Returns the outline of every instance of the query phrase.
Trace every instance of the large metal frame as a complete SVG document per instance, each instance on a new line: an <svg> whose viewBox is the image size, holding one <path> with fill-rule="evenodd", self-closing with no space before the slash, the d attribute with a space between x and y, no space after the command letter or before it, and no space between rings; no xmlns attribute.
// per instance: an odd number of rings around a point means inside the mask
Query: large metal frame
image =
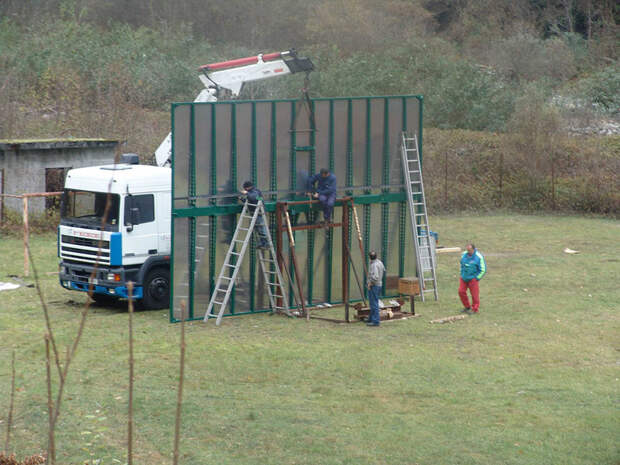
<svg viewBox="0 0 620 465"><path fill-rule="evenodd" d="M321 224L316 222L295 226L291 226L289 211L290 207L303 205L310 208L319 204L318 200L285 201L276 203L277 244L277 252L278 266L282 268L286 267L284 260L283 246L286 242L283 236L287 235L289 239L289 256L293 266L292 270L299 295L303 293L300 279L297 278L300 274L298 269L293 235L295 231L304 231L313 232L320 229L331 236L334 228L342 227L342 243L346 245L350 240L350 223L349 219L353 208L352 197L336 199L336 205L342 206L342 219L340 223L333 222ZM314 309L310 304L307 309L304 303L305 295L300 295L302 309L308 318L324 319L330 321L351 323L349 312L349 268L351 264L350 247L342 247L341 253L343 273L341 277L342 289L342 302L345 307L344 320L315 316L310 316L310 311ZM311 295L312 274L308 278L309 295ZM312 257L309 253L308 258L310 270ZM314 215L307 215L312 219ZM277 305L282 305L280 300Z"/></svg>
<svg viewBox="0 0 620 465"><path fill-rule="evenodd" d="M275 202L308 199L304 196L306 176L325 166L337 175L339 183L339 196L349 196L362 207L361 222L364 252L376 249L386 264L389 274L415 274L415 259L411 235L407 227L407 210L399 152L401 132L416 133L422 155L423 97L412 95L397 96L311 99L316 130L311 130L310 118L299 111L298 100L242 101L224 101L208 103L180 103L172 105L172 228L173 258L170 321L177 321L180 314L180 296L187 293L187 281L182 293L182 281L189 277L190 290L187 305L190 319L202 319L238 215L242 208L235 198L239 183L246 179L252 180L263 192L272 235L276 228ZM311 231L295 231L297 244L307 241L307 247L297 249L304 280L304 296L310 304L321 302L338 303L339 283L332 275L350 274L333 257L343 246L343 239L350 247L351 230L345 238L335 237L330 229L324 235ZM244 263L230 306L230 316L271 311L258 290L262 285L253 246L249 261ZM209 245L204 252L196 249L196 223L205 216L209 217ZM292 207L293 224L316 217L316 210L307 204Z"/></svg>

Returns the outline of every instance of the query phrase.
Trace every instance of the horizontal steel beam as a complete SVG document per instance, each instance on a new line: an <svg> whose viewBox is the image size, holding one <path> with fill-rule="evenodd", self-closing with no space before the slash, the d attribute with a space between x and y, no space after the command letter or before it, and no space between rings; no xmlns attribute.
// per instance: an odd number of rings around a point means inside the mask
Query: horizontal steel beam
<svg viewBox="0 0 620 465"><path fill-rule="evenodd" d="M201 207L178 208L173 211L172 215L177 218L207 216L222 216L236 214L240 213L243 207L241 204L232 204L230 205L220 205ZM406 194L402 192L385 192L387 193L369 194L352 197L354 204L364 205L365 204L376 204L406 201ZM294 212L299 213L310 211L311 206L306 204L295 205ZM267 212L275 212L276 202L265 201L265 208Z"/></svg>

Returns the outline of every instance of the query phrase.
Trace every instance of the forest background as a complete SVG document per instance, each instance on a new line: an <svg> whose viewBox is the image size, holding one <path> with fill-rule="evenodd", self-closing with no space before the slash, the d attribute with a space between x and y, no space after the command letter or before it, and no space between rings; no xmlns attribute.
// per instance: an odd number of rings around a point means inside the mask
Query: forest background
<svg viewBox="0 0 620 465"><path fill-rule="evenodd" d="M295 47L314 61L316 69L311 78L312 97L405 94L424 94L424 148L426 180L431 211L480 210L570 211L620 215L620 45L620 5L613 0L257 0L22 0L0 0L0 139L76 137L116 138L127 141L124 151L139 153L144 161L151 161L153 152L170 128L170 102L193 100L201 88L196 69L202 64ZM243 98L299 97L303 76L246 85Z"/></svg>

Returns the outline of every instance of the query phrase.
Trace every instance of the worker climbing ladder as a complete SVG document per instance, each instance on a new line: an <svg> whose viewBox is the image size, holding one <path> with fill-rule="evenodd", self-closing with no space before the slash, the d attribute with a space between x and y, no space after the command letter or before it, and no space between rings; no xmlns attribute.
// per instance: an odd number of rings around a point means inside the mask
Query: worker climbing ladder
<svg viewBox="0 0 620 465"><path fill-rule="evenodd" d="M438 301L438 295L435 260L429 226L420 159L416 134L410 137L404 132L402 134L401 155L405 180L412 232L414 239L418 280L420 285L422 302L426 299L424 294L432 292Z"/></svg>
<svg viewBox="0 0 620 465"><path fill-rule="evenodd" d="M217 317L216 324L219 325L231 295L237 275L240 269L254 230L259 224L259 218L262 223L267 247L258 249L257 254L268 295L271 309L275 312L283 312L291 317L281 272L276 257L275 251L269 230L267 226L266 215L263 202L259 200L258 204L252 204L246 201L241 214L222 267L213 290L204 320L205 322L211 317Z"/></svg>

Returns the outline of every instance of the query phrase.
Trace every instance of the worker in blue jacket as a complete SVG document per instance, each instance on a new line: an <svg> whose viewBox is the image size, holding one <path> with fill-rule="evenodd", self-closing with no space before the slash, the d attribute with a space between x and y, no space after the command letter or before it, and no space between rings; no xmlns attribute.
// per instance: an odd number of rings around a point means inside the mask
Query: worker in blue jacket
<svg viewBox="0 0 620 465"><path fill-rule="evenodd" d="M262 193L254 184L254 183L248 180L243 183L243 189L241 190L242 196L241 200L248 203L248 212L253 215L259 201L263 201ZM258 234L258 248L265 249L269 248L269 244L267 238L267 234L263 217L262 215L258 215L255 223L255 227Z"/></svg>
<svg viewBox="0 0 620 465"><path fill-rule="evenodd" d="M465 251L462 255L460 262L460 284L458 293L464 307L462 313L471 313L478 314L480 305L479 290L479 282L486 273L486 264L483 255L478 251L473 243L468 243ZM470 304L467 293L468 288L472 297L472 304Z"/></svg>
<svg viewBox="0 0 620 465"><path fill-rule="evenodd" d="M319 173L309 178L308 183L308 191L315 191L314 186L316 182L318 185L316 191L313 195L313 197L319 200L323 208L324 219L325 223L331 223L332 219L332 215L335 203L336 197L337 180L335 175L325 168L322 168Z"/></svg>

